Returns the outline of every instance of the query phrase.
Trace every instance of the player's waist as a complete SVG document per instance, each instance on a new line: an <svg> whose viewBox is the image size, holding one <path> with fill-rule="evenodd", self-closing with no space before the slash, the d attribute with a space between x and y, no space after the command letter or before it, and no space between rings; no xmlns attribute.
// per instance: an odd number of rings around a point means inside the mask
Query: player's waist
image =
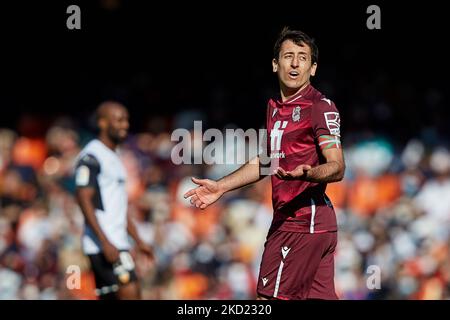
<svg viewBox="0 0 450 320"><path fill-rule="evenodd" d="M113 223L117 221L127 221L127 207L125 206L120 206L120 208L108 205L101 209L97 208L96 207L95 212L97 219L103 219L107 221L115 221L111 223Z"/></svg>
<svg viewBox="0 0 450 320"><path fill-rule="evenodd" d="M309 209L313 206L316 207L321 207L323 206L332 207L332 204L328 197L325 193L325 187L319 184L308 188L303 191L299 194L292 197L283 197L283 193L280 197L274 197L274 212L277 213L291 215L300 210Z"/></svg>
<svg viewBox="0 0 450 320"><path fill-rule="evenodd" d="M111 235L115 237L122 237L122 236L127 234L127 226L126 222L121 222L121 221L110 223L101 223L99 220L99 225L102 231L106 234ZM90 225L86 224L84 224L84 228L83 233L86 235L93 237L97 237L93 229Z"/></svg>
<svg viewBox="0 0 450 320"><path fill-rule="evenodd" d="M294 221L285 221L274 221L269 229L268 233L268 237L276 231L281 231L301 233L316 233L335 232L338 230L336 221L323 222L315 223L314 224L308 223L308 225L295 223Z"/></svg>
<svg viewBox="0 0 450 320"><path fill-rule="evenodd" d="M337 224L335 212L332 206L320 202L318 205L312 204L309 206L303 206L290 212L275 212L270 230L277 230L299 232L305 232L310 233L333 231L337 230Z"/></svg>

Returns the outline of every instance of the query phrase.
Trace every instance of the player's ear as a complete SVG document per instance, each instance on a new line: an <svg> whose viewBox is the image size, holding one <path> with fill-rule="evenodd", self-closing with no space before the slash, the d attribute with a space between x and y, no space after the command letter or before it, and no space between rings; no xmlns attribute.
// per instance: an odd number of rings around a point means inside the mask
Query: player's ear
<svg viewBox="0 0 450 320"><path fill-rule="evenodd" d="M107 126L107 123L105 118L102 118L98 119L98 126L100 130L105 130Z"/></svg>
<svg viewBox="0 0 450 320"><path fill-rule="evenodd" d="M311 67L311 76L315 76L316 70L317 70L317 66L318 66L316 62L314 62Z"/></svg>
<svg viewBox="0 0 450 320"><path fill-rule="evenodd" d="M278 71L278 63L276 59L273 59L272 61L273 71L274 73Z"/></svg>

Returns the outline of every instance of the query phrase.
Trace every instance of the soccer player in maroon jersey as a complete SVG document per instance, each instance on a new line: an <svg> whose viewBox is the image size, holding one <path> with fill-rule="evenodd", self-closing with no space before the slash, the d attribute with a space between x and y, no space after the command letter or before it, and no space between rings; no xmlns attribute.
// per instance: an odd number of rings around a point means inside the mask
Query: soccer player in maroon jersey
<svg viewBox="0 0 450 320"><path fill-rule="evenodd" d="M337 299L334 286L334 254L337 242L337 226L335 213L332 205L325 192L327 183L339 181L344 177L345 166L340 139L340 116L334 104L310 84L310 77L316 74L318 55L318 49L312 38L302 32L284 28L274 46L273 71L279 77L280 95L269 100L267 108L267 149L265 153L276 166L270 170L272 183L272 198L274 213L272 224L269 230L261 263L257 289L258 299ZM219 199L224 193L258 181L266 176L262 174L262 169L266 168L263 152L229 175L217 180L191 178L199 186L184 194L195 206L204 209Z"/></svg>

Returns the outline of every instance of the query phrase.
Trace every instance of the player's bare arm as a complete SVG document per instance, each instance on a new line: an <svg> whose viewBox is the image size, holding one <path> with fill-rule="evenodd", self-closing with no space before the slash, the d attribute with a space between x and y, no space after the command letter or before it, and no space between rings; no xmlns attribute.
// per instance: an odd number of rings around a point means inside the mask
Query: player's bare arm
<svg viewBox="0 0 450 320"><path fill-rule="evenodd" d="M331 149L323 150L322 153L327 161L326 163L310 169L306 173L305 180L310 182L329 183L333 182L337 182L343 179L345 171L345 164L342 149L333 148Z"/></svg>
<svg viewBox="0 0 450 320"><path fill-rule="evenodd" d="M208 179L198 179L193 177L192 181L199 186L185 193L184 198L190 198L190 202L198 208L203 209L212 204L216 201L225 193L245 186L256 182L265 177L260 175L260 168L259 157L257 156L249 161L234 172L216 181Z"/></svg>
<svg viewBox="0 0 450 320"><path fill-rule="evenodd" d="M76 197L79 205L88 225L90 226L98 238L101 244L105 256L110 263L113 263L119 259L119 251L110 242L102 230L99 224L95 214L95 207L93 201L94 196L96 192L94 188L90 187L85 187L81 188L77 188L76 193Z"/></svg>
<svg viewBox="0 0 450 320"><path fill-rule="evenodd" d="M153 254L153 250L151 246L144 242L140 237L138 233L134 222L129 214L127 216L127 230L128 234L132 237L135 242L136 245L140 252L146 255L150 258L152 259L154 258Z"/></svg>
<svg viewBox="0 0 450 320"><path fill-rule="evenodd" d="M327 143L320 145L322 154L326 160L326 163L320 165L315 167L305 164L301 164L291 171L287 171L282 168L277 168L276 175L279 179L288 180L302 180L310 182L325 183L337 182L343 179L345 170L345 163L342 150L340 146L340 142L337 138L331 139L330 136L322 136L318 139Z"/></svg>

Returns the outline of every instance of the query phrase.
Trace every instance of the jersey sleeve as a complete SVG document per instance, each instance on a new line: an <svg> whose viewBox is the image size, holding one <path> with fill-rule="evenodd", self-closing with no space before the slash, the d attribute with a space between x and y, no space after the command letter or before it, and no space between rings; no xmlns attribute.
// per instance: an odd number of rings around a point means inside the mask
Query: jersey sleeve
<svg viewBox="0 0 450 320"><path fill-rule="evenodd" d="M340 137L340 115L334 103L328 99L324 98L320 100L320 101L313 105L312 114L312 126L315 140L316 139L323 135L332 135Z"/></svg>
<svg viewBox="0 0 450 320"><path fill-rule="evenodd" d="M83 156L78 162L75 169L75 183L76 187L95 187L97 179L98 174L100 173L100 165L97 159L92 155L87 154Z"/></svg>

